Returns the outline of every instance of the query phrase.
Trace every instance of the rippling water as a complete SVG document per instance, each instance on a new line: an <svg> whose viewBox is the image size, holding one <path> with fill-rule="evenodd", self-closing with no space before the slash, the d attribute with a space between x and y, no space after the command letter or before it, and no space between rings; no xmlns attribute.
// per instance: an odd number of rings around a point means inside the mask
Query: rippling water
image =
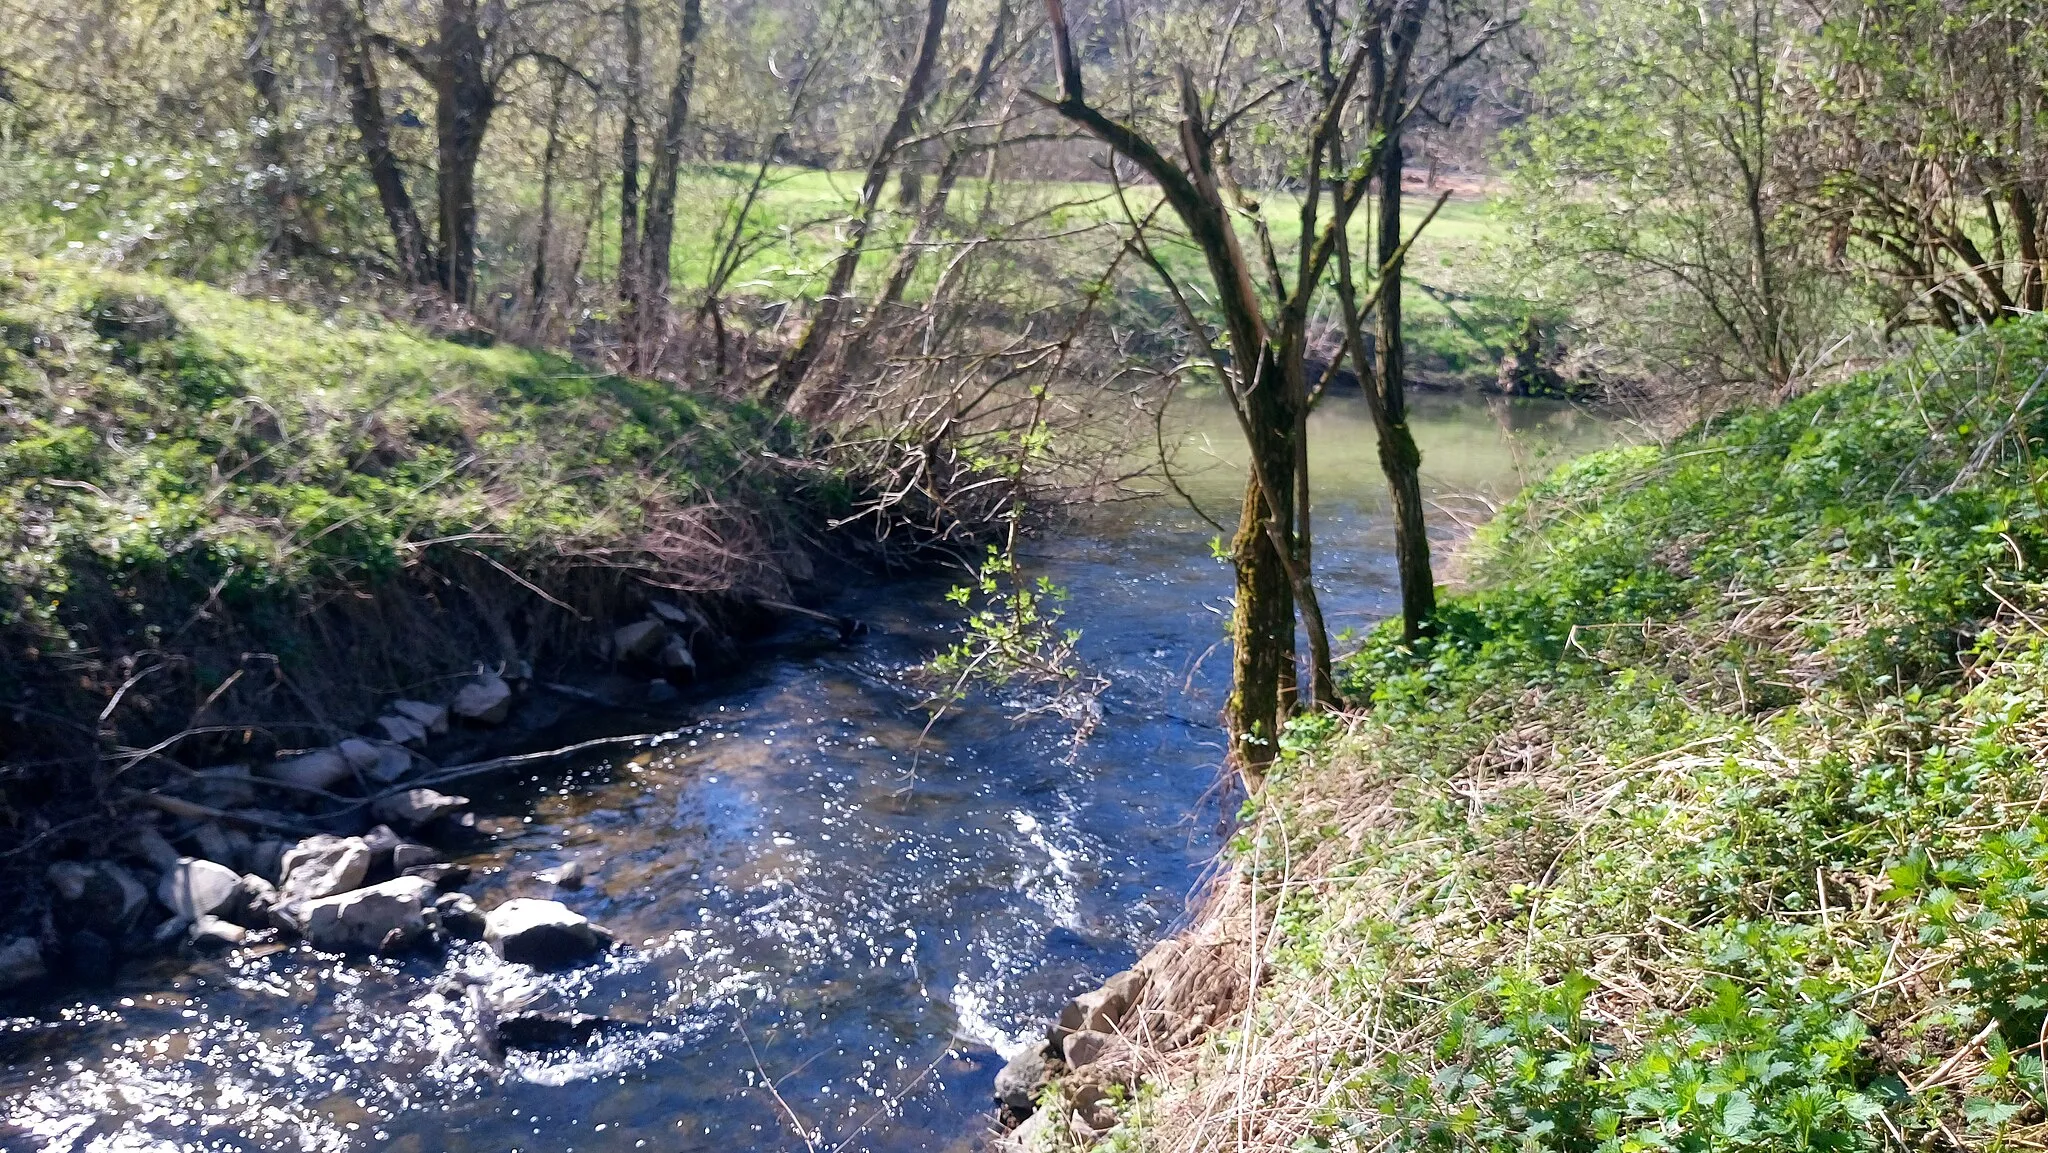
<svg viewBox="0 0 2048 1153"><path fill-rule="evenodd" d="M1116 508L1039 547L1032 563L1069 590L1068 623L1083 630L1082 655L1111 681L1099 730L1076 750L1057 717L1016 720L1015 701L977 699L930 728L905 670L952 640L944 580L918 580L846 592L836 607L870 622L872 636L847 648L795 629L768 645L747 677L675 706L673 741L471 791L490 841L470 890L485 907L517 895L555 896L618 932L625 947L588 969L538 976L467 944L438 959L340 960L297 947L126 971L114 991L0 1023L0 1148L50 1150L595 1150L968 1149L982 1140L991 1081L1003 1057L1076 991L1125 965L1179 916L1221 833L1217 713L1229 666L1220 639L1230 576L1209 554L1210 529L1177 503ZM1376 465L1363 413L1332 404L1316 421L1318 568L1333 629L1365 626L1395 605ZM1611 433L1570 408L1422 399L1415 419L1436 487L1463 492L1509 489L1558 444L1583 449ZM603 1015L613 1021L590 1045L490 1060L477 1044L451 971L486 982L496 1000ZM1222 517L1242 481L1227 465L1236 438L1222 414L1198 409L1189 422L1188 487ZM561 894L535 876L574 855L596 866L583 890ZM564 726L580 737L598 723L656 726L583 717Z"/></svg>

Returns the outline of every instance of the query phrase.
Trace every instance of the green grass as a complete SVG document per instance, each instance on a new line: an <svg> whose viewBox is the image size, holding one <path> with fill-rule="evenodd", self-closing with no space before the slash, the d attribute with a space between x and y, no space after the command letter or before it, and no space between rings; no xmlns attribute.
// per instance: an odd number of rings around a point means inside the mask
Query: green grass
<svg viewBox="0 0 2048 1153"><path fill-rule="evenodd" d="M786 441L786 431L753 408L705 399L662 384L592 373L564 357L512 347L469 348L366 315L320 317L162 278L96 274L53 261L0 265L0 518L0 700L104 691L140 658L173 659L210 629L242 628L238 643L277 652L288 667L311 673L333 658L305 628L323 606L373 603L377 594L447 563L496 568L564 595L594 579L673 578L693 560L663 550L712 529L691 519L718 505L734 517L774 516L780 494L759 453ZM202 697L232 670L183 668ZM427 666L494 654L419 654ZM442 594L459 616L472 608L451 585Z"/></svg>
<svg viewBox="0 0 2048 1153"><path fill-rule="evenodd" d="M1445 602L1440 638L1411 653L1382 629L1347 669L1365 713L1303 721L1232 851L1260 894L1268 983L1252 1010L1144 1092L1112 1147L1385 1150L1742 1150L2037 1147L2048 1126L2041 1039L2048 1030L2048 584L2048 465L2037 456L2048 418L2034 385L2048 366L2048 323L2033 319L1924 348L1892 365L1769 411L1737 415L1665 447L1622 448L1571 464L1515 501L1471 546L1472 587Z"/></svg>

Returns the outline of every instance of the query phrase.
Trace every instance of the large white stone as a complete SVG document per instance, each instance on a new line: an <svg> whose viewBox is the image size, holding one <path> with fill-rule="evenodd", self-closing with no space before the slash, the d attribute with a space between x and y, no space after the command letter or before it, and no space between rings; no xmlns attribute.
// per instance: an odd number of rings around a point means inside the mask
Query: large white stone
<svg viewBox="0 0 2048 1153"><path fill-rule="evenodd" d="M454 716L472 724L495 725L502 723L509 714L513 690L502 679L492 674L485 674L458 691L450 705L450 711Z"/></svg>
<svg viewBox="0 0 2048 1153"><path fill-rule="evenodd" d="M322 834L304 839L284 854L280 862L281 880L279 898L281 904L322 899L359 887L366 877L373 859L372 848L361 838Z"/></svg>
<svg viewBox="0 0 2048 1153"><path fill-rule="evenodd" d="M240 896L240 875L232 869L215 862L187 857L179 860L163 877L158 886L158 897L177 917L189 920L220 913L230 908Z"/></svg>
<svg viewBox="0 0 2048 1153"><path fill-rule="evenodd" d="M430 930L436 890L430 881L411 877L401 877L380 884L305 903L298 911L306 940L319 949L335 951L399 950L416 942Z"/></svg>
<svg viewBox="0 0 2048 1153"><path fill-rule="evenodd" d="M584 917L559 902L530 898L513 898L485 914L484 940L503 960L546 968L574 965L606 947L610 937Z"/></svg>
<svg viewBox="0 0 2048 1153"><path fill-rule="evenodd" d="M349 778L352 771L346 758L336 749L328 748L316 750L272 763L264 768L265 774L273 779L304 788L325 790Z"/></svg>

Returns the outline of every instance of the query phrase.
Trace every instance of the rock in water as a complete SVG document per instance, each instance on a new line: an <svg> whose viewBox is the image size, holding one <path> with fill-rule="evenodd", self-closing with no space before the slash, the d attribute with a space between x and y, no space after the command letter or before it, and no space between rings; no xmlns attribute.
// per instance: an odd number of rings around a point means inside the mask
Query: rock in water
<svg viewBox="0 0 2048 1153"><path fill-rule="evenodd" d="M1027 1114L1034 1108L1039 1094L1049 1079L1048 1059L1043 1045L1034 1045L1008 1061L995 1079L994 1092L996 1101L1019 1115Z"/></svg>
<svg viewBox="0 0 2048 1153"><path fill-rule="evenodd" d="M532 1050L542 1050L583 1046L608 1022L606 1018L578 1013L523 1012L498 1017L497 1024L499 1041L504 1048Z"/></svg>
<svg viewBox="0 0 2048 1153"><path fill-rule="evenodd" d="M462 893L445 893L435 899L435 909L442 926L450 936L464 940L479 940L483 938L486 927L486 919L472 898Z"/></svg>
<svg viewBox="0 0 2048 1153"><path fill-rule="evenodd" d="M159 882L158 897L178 918L191 920L229 910L241 895L239 873L218 863L192 858L182 858Z"/></svg>
<svg viewBox="0 0 2048 1153"><path fill-rule="evenodd" d="M265 774L273 779L303 788L325 790L350 777L352 772L349 763L341 753L334 749L319 749L270 764L264 770Z"/></svg>
<svg viewBox="0 0 2048 1153"><path fill-rule="evenodd" d="M39 941L33 937L22 936L0 942L0 992L43 978L47 973Z"/></svg>
<svg viewBox="0 0 2048 1153"><path fill-rule="evenodd" d="M387 711L392 714L405 717L420 725L431 735L441 735L447 733L449 726L449 712L446 707L416 700L399 699L392 702Z"/></svg>
<svg viewBox="0 0 2048 1153"><path fill-rule="evenodd" d="M559 888L575 890L582 887L586 878L586 869L581 859L572 857L554 870L540 874L541 879L546 880Z"/></svg>
<svg viewBox="0 0 2048 1153"><path fill-rule="evenodd" d="M372 807L372 814L378 820L401 828L414 829L466 808L470 804L469 798L444 794L428 788L414 788L378 800Z"/></svg>
<svg viewBox="0 0 2048 1153"><path fill-rule="evenodd" d="M405 877L304 904L299 911L304 923L303 936L316 948L334 951L395 951L415 944L431 932L435 891L432 883L419 878Z"/></svg>
<svg viewBox="0 0 2048 1153"><path fill-rule="evenodd" d="M283 855L280 866L282 878L279 896L280 904L323 899L358 887L366 879L374 854L369 845L360 837L343 837L321 834L303 840Z"/></svg>
<svg viewBox="0 0 2048 1153"><path fill-rule="evenodd" d="M189 930L189 940L198 948L209 950L238 947L246 941L249 932L241 926L214 916L202 916L196 920Z"/></svg>
<svg viewBox="0 0 2048 1153"><path fill-rule="evenodd" d="M492 674L486 674L459 690L450 705L450 713L470 724L493 726L503 723L509 714L513 690L501 678Z"/></svg>
<svg viewBox="0 0 2048 1153"><path fill-rule="evenodd" d="M345 760L353 771L366 773L376 765L379 755L380 745L364 738L352 738L342 741L336 746L336 750Z"/></svg>
<svg viewBox="0 0 2048 1153"><path fill-rule="evenodd" d="M609 936L582 916L556 901L517 897L486 913L484 939L503 960L545 968L563 967L579 962L607 946Z"/></svg>

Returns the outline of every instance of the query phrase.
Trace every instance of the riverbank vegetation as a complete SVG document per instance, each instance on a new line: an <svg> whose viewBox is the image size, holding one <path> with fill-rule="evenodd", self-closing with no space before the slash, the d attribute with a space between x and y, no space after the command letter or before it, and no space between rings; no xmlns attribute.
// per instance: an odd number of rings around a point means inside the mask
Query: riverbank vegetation
<svg viewBox="0 0 2048 1153"><path fill-rule="evenodd" d="M386 696L474 669L556 662L595 643L616 604L642 588L726 594L736 601L789 597L790 560L827 515L854 511L856 490L838 475L806 476L774 464L791 433L756 408L588 369L565 357L516 347L470 347L346 306L326 318L181 281L88 272L63 263L13 261L0 271L0 378L8 433L0 447L0 522L6 537L0 690L10 711L8 810L21 837L107 784L94 759L124 748L102 770L179 731L192 743L174 755L197 763L313 744ZM38 762L77 765L75 773L30 772ZM146 764L127 783L155 776Z"/></svg>
<svg viewBox="0 0 2048 1153"><path fill-rule="evenodd" d="M1267 789L1250 803L1233 852L1249 895L1232 901L1233 964L1266 986L1208 1047L1168 1054L1112 1148L1188 1148L1226 1135L1252 1149L2029 1148L2048 1123L2041 1056L2042 709L2043 432L2048 326L2034 319L1946 340L1775 409L1730 417L1669 443L1591 455L1524 493L1467 547L1470 586L1444 602L1439 635L1417 645L1382 627L1344 667L1365 711L1298 721Z"/></svg>

